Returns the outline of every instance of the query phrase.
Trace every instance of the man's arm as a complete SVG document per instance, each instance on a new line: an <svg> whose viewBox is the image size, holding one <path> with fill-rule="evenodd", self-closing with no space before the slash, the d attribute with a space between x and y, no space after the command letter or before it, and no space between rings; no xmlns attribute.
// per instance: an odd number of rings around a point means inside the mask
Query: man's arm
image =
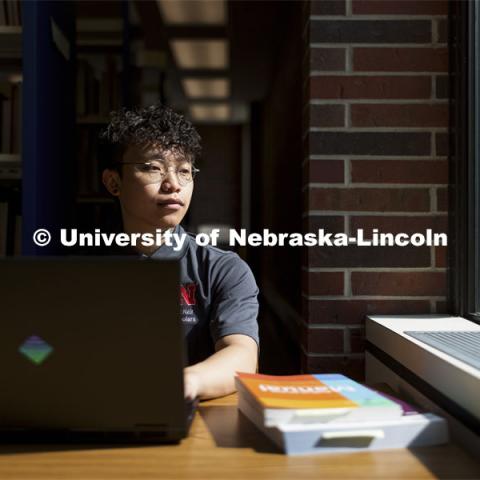
<svg viewBox="0 0 480 480"><path fill-rule="evenodd" d="M225 336L217 341L215 347L216 352L204 361L188 367L184 369L185 389L185 397L189 399L193 399L198 396L202 399L218 397L233 393L235 389L234 377L236 372L240 372L255 373L257 367L258 347L256 342L251 337L241 334L234 334Z"/></svg>

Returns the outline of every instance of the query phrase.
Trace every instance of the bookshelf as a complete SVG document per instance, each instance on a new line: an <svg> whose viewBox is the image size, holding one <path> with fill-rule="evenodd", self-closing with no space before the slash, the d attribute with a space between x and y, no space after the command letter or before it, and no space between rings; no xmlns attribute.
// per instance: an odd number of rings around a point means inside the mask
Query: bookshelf
<svg viewBox="0 0 480 480"><path fill-rule="evenodd" d="M74 143L75 112L73 99L74 93L75 31L73 3L69 2L41 2L0 0L0 98L1 102L0 171L0 255L45 255L58 254L62 251L55 233L60 227L69 227L75 197L71 194L74 181L72 155L75 150ZM53 241L48 247L40 248L32 242L32 233L39 228L48 228L52 233Z"/></svg>
<svg viewBox="0 0 480 480"><path fill-rule="evenodd" d="M10 162L19 160L12 155L19 155L21 150L21 137L20 133L21 127L21 120L22 56L22 27L19 25L0 25L0 126L1 130L0 141L0 165L4 166L5 162ZM0 171L0 179L2 174Z"/></svg>
<svg viewBox="0 0 480 480"><path fill-rule="evenodd" d="M77 2L77 47L78 57L76 75L76 118L77 158L77 186L75 202L75 220L77 228L88 231L98 228L106 231L118 228L121 218L118 202L111 197L102 184L101 174L112 151L99 140L99 134L108 123L110 112L130 105L131 91L138 91L137 76L130 62L132 45L130 31L131 25L130 18L132 6L126 1L115 1L102 4L101 9L90 2Z"/></svg>
<svg viewBox="0 0 480 480"><path fill-rule="evenodd" d="M141 91L140 84L142 72L131 65L132 54L138 43L138 30L132 35L130 20L132 5L124 0L108 2L35 2L23 0L8 14L17 24L6 23L0 9L0 107L12 101L12 87L14 91L15 115L1 113L0 124L10 125L11 132L0 136L0 148L3 136L10 139L0 149L0 255L18 253L25 255L54 255L72 253L59 245L58 238L47 247L37 247L32 240L33 232L40 227L56 232L61 228L78 228L86 231L111 225L111 219L119 216L119 206L106 192L101 182L101 172L109 153L98 141L98 133L109 122L109 111L140 102ZM98 35L92 25L92 21L105 30ZM88 27L86 33L77 27L79 21ZM11 120L2 122L2 115ZM0 8L6 1L0 0Z"/></svg>
<svg viewBox="0 0 480 480"><path fill-rule="evenodd" d="M61 228L72 227L72 215L74 203L75 163L73 159L75 150L75 104L74 97L76 48L75 41L75 11L73 2L39 2L23 1L22 6L23 117L22 126L23 135L22 151L22 255L56 255L64 252L55 233ZM37 247L32 240L33 232L39 228L46 228L52 232L52 242L46 247Z"/></svg>
<svg viewBox="0 0 480 480"><path fill-rule="evenodd" d="M22 32L22 26L20 25L0 25L0 34L3 35L16 36L20 36ZM21 50L21 45L18 41L18 45ZM20 49L19 52L20 54Z"/></svg>
<svg viewBox="0 0 480 480"><path fill-rule="evenodd" d="M21 44L22 40L22 26L8 26L0 25L0 34L1 38L0 49L0 58L17 58L21 56L21 52L22 48Z"/></svg>
<svg viewBox="0 0 480 480"><path fill-rule="evenodd" d="M21 180L21 156L18 154L8 154L0 153L0 180Z"/></svg>
<svg viewBox="0 0 480 480"><path fill-rule="evenodd" d="M22 173L21 148L22 64L22 31L19 2L13 2L5 3L0 1L2 12L0 16L0 257L8 255L19 255L21 242L21 185Z"/></svg>

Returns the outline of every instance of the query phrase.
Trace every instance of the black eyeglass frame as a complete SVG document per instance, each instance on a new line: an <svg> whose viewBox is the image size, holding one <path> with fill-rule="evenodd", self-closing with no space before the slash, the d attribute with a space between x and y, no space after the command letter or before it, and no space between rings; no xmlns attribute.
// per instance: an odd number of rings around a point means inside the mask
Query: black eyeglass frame
<svg viewBox="0 0 480 480"><path fill-rule="evenodd" d="M116 165L152 165L152 162L129 162L117 161L113 163ZM190 180L187 184L191 182L195 179L195 177L200 171L201 170L197 168L192 165L192 180Z"/></svg>

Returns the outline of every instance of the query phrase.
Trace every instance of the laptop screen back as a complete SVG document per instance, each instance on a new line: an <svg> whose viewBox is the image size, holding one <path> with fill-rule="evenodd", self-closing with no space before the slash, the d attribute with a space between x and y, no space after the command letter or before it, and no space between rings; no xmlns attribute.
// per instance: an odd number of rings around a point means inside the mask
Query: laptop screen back
<svg viewBox="0 0 480 480"><path fill-rule="evenodd" d="M2 387L0 398L0 428L92 430L116 431L138 429L165 430L180 433L185 429L185 406L183 398L183 338L179 315L179 275L177 262L144 261L110 258L78 258L34 259L20 258L0 261L0 383Z"/></svg>

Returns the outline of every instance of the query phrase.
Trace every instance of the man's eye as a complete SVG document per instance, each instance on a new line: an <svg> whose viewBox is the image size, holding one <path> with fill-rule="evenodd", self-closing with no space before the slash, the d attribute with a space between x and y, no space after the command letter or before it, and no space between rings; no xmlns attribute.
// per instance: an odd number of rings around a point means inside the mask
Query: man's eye
<svg viewBox="0 0 480 480"><path fill-rule="evenodd" d="M148 172L159 171L160 169L160 167L153 165L143 165L142 167L142 171Z"/></svg>
<svg viewBox="0 0 480 480"><path fill-rule="evenodd" d="M191 174L191 173L190 169L186 168L182 168L184 169L180 169L179 172L182 175L187 175Z"/></svg>

